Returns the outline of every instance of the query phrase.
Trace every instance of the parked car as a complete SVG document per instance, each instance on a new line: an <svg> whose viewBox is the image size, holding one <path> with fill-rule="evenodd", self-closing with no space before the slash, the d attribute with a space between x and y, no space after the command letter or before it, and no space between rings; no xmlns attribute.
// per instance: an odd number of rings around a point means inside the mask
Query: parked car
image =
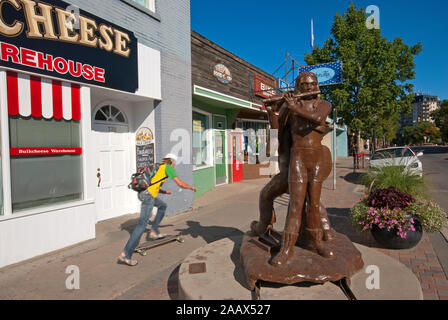
<svg viewBox="0 0 448 320"><path fill-rule="evenodd" d="M422 162L417 158L423 155L423 152L415 153L408 147L393 147L391 148L377 149L368 160L370 160L369 165L370 168L385 166L396 166L403 165L407 167L410 171L415 173L421 176L423 175Z"/></svg>

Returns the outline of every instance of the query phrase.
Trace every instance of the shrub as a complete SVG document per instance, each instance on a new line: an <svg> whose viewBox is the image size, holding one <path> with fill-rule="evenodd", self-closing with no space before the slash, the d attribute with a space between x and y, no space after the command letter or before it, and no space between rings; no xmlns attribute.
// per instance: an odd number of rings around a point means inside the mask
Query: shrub
<svg viewBox="0 0 448 320"><path fill-rule="evenodd" d="M361 231L365 231L362 226L361 222L362 222L366 221L367 211L369 208L365 203L364 201L361 201L357 203L350 209L350 219L353 226L357 228Z"/></svg>
<svg viewBox="0 0 448 320"><path fill-rule="evenodd" d="M437 203L423 199L420 199L409 206L407 212L414 214L420 218L423 227L425 231L430 233L435 232L441 231L447 223L447 218L446 214L443 210Z"/></svg>
<svg viewBox="0 0 448 320"><path fill-rule="evenodd" d="M369 206L376 208L388 208L393 209L397 208L404 209L408 207L412 203L416 201L412 196L393 187L385 189L377 189L370 193L366 200L365 198L365 203Z"/></svg>
<svg viewBox="0 0 448 320"><path fill-rule="evenodd" d="M361 176L361 181L366 188L368 193L377 189L385 189L391 187L395 188L411 195L425 197L427 188L424 178L417 175L409 170L404 166L394 166L386 166L369 168L366 173Z"/></svg>

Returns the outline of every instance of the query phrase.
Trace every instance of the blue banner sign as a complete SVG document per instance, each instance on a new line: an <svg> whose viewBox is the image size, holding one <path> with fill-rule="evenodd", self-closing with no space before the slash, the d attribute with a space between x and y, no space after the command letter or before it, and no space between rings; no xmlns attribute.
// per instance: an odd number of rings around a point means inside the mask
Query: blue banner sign
<svg viewBox="0 0 448 320"><path fill-rule="evenodd" d="M335 84L343 82L342 75L342 61L338 61L329 63L299 67L299 74L306 71L315 73L318 79L319 86Z"/></svg>
<svg viewBox="0 0 448 320"><path fill-rule="evenodd" d="M287 82L281 79L278 79L278 88L280 91L289 90L294 87L294 86Z"/></svg>

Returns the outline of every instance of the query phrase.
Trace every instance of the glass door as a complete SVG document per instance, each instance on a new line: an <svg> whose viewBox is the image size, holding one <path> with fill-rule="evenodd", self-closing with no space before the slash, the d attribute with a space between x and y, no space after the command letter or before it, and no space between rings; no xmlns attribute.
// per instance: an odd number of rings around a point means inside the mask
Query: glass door
<svg viewBox="0 0 448 320"><path fill-rule="evenodd" d="M215 165L216 181L216 185L224 184L227 183L226 166L225 156L226 152L225 147L225 131L215 131Z"/></svg>

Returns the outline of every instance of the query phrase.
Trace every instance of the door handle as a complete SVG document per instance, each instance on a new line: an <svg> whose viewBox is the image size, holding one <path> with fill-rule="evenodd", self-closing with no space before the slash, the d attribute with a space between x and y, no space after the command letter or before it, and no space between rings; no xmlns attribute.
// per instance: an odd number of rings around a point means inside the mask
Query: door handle
<svg viewBox="0 0 448 320"><path fill-rule="evenodd" d="M101 180L101 176L100 169L98 169L97 177L98 179L98 187L100 187Z"/></svg>

